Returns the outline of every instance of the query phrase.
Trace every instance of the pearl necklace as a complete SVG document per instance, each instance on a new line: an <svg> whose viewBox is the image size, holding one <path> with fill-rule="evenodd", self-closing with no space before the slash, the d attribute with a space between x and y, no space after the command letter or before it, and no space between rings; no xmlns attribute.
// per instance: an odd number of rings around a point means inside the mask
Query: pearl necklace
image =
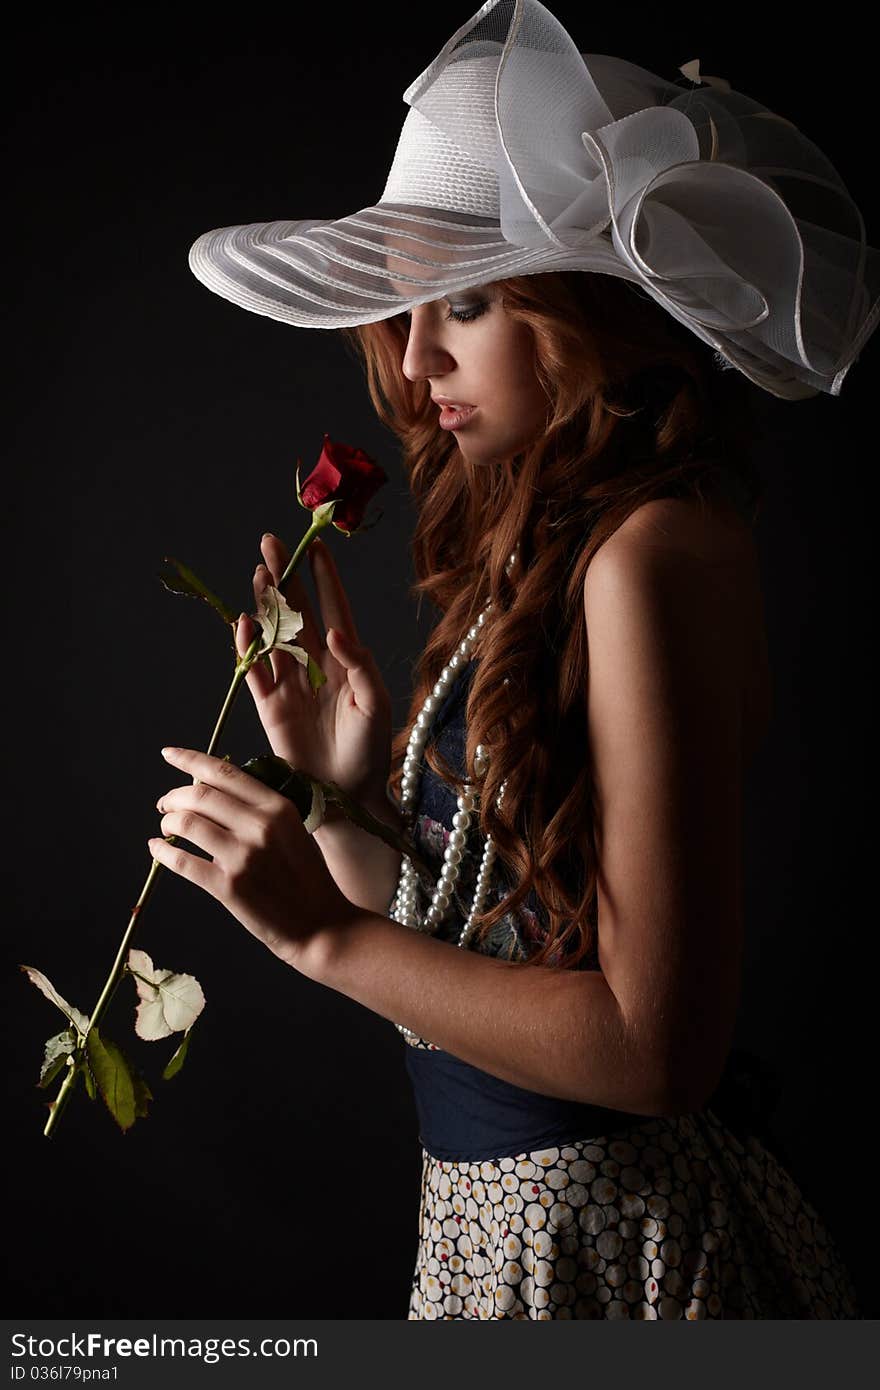
<svg viewBox="0 0 880 1390"><path fill-rule="evenodd" d="M468 831L476 804L476 794L471 783L465 782L462 793L457 797L457 809L444 855L444 865L423 920L419 920L417 904L417 873L408 855L402 855L398 887L389 909L389 916L395 921L431 935L436 933L446 917L458 878ZM445 666L415 721L408 741L401 784L401 810L412 834L421 761L436 715L461 667L466 664L492 605L490 600ZM496 850L492 836L486 835L472 903L457 943L460 948L468 948L475 928L475 919L482 911L490 886ZM489 755L482 744L475 751L475 773L478 778L484 774ZM417 1038L417 1034L403 1025L394 1025L406 1037ZM505 571L509 574L517 558L518 546L508 560ZM506 780L499 789L496 805L501 806Z"/></svg>

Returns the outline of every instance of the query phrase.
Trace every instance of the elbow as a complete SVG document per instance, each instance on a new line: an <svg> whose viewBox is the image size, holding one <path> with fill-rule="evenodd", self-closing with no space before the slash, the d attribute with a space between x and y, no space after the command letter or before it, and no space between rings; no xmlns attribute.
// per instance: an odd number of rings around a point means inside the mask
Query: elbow
<svg viewBox="0 0 880 1390"><path fill-rule="evenodd" d="M640 1048L634 1050L641 1055L640 1074L647 1084L642 1088L647 1092L641 1113L659 1117L674 1117L697 1113L705 1108L715 1091L722 1075L726 1053L687 1025L683 1027L667 1021L667 1026L650 1030L642 1035Z"/></svg>
<svg viewBox="0 0 880 1390"><path fill-rule="evenodd" d="M656 1094L660 1108L655 1113L665 1116L674 1117L697 1113L706 1107L717 1088L723 1069L723 1061L718 1065L705 1066L705 1059L667 1055L657 1083Z"/></svg>

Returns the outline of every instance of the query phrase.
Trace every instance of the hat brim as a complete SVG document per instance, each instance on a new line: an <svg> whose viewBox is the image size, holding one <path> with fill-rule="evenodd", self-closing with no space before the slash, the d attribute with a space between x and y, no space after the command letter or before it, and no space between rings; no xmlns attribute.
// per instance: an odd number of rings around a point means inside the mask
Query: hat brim
<svg viewBox="0 0 880 1390"><path fill-rule="evenodd" d="M606 232L584 236L569 247L521 248L504 239L497 219L408 204L381 202L336 220L272 221L214 229L199 236L189 251L189 269L208 289L242 308L295 326L317 328L350 327L389 318L417 304L442 297L459 290L516 275L566 270L588 270L638 281L637 275L626 273Z"/></svg>

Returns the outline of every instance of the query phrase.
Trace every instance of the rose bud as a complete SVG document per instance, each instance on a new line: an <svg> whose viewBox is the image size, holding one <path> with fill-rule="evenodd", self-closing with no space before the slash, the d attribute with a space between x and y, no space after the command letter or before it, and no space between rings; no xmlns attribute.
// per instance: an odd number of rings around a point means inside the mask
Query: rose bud
<svg viewBox="0 0 880 1390"><path fill-rule="evenodd" d="M299 464L297 468L297 496L301 505L311 512L324 503L336 501L331 524L349 536L362 526L367 505L379 488L388 481L387 473L364 450L331 440L325 432L323 449L317 464L301 487L299 481Z"/></svg>

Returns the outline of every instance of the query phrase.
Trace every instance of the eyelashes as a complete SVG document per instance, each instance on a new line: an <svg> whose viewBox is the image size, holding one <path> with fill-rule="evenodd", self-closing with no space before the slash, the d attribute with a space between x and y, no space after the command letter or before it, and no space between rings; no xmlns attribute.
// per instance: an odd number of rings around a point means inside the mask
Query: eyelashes
<svg viewBox="0 0 880 1390"><path fill-rule="evenodd" d="M481 302L462 310L455 310L451 305L446 316L447 320L453 320L457 322L470 322L480 317L486 312L487 306L486 302Z"/></svg>
<svg viewBox="0 0 880 1390"><path fill-rule="evenodd" d="M457 310L451 304L445 316L446 321L450 320L461 323L471 322L481 317L489 308L488 302L481 301ZM400 315L404 325L408 328L411 322L411 311L407 310Z"/></svg>

